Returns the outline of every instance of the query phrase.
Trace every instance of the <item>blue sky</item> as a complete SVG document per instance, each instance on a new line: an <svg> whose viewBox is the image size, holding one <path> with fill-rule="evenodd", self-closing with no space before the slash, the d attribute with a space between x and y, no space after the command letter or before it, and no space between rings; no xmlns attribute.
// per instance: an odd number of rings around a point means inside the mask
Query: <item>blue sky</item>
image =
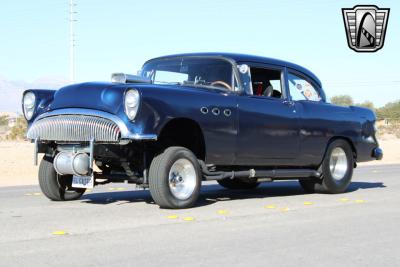
<svg viewBox="0 0 400 267"><path fill-rule="evenodd" d="M236 52L267 56L291 61L309 68L321 79L328 96L340 94L351 94L356 101L372 100L377 106L400 98L399 51L400 43L399 25L400 21L400 1L297 1L281 0L273 1L253 0L239 1L235 0L181 1L76 0L77 21L76 26L76 78L78 82L97 80L109 80L112 72L136 73L146 59L162 55L185 52L216 51ZM69 73L69 50L68 0L2 0L0 4L0 77L10 80L22 80L30 82L39 79L54 79L67 80ZM357 4L375 4L381 7L391 8L389 21L384 48L376 53L356 53L348 48L342 19L341 8L352 7Z"/></svg>

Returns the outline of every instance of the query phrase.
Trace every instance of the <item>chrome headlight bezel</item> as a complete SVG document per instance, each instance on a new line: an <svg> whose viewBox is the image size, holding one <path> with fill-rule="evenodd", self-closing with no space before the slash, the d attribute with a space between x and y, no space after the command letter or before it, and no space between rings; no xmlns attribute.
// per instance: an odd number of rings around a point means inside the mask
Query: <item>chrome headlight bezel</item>
<svg viewBox="0 0 400 267"><path fill-rule="evenodd" d="M124 107L125 113L129 119L129 120L133 121L135 118L137 114L140 103L140 94L138 90L134 89L129 89L125 92L124 99Z"/></svg>
<svg viewBox="0 0 400 267"><path fill-rule="evenodd" d="M37 102L36 96L33 92L29 91L25 93L24 94L22 100L22 104L24 116L27 121L31 120L34 114L36 106L36 102Z"/></svg>

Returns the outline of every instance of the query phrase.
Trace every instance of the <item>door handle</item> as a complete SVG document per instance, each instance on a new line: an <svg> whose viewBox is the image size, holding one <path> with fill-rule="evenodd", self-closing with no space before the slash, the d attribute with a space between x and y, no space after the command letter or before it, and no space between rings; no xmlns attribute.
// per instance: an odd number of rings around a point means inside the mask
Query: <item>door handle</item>
<svg viewBox="0 0 400 267"><path fill-rule="evenodd" d="M285 100L284 99L283 104L287 105L291 107L295 105L294 101L289 100Z"/></svg>

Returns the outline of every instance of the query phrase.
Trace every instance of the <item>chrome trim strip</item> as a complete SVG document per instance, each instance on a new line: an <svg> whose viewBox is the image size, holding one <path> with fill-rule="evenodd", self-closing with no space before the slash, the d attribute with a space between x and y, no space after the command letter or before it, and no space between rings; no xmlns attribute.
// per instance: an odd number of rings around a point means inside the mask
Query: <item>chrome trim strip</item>
<svg viewBox="0 0 400 267"><path fill-rule="evenodd" d="M129 135L130 138L128 139L139 140L151 140L156 141L158 137L156 136L158 135L152 134L133 134Z"/></svg>
<svg viewBox="0 0 400 267"><path fill-rule="evenodd" d="M77 108L68 108L64 109L60 109L52 111L47 112L40 115L32 122L32 126L37 120L52 116L63 115L84 115L100 117L110 120L117 124L120 130L121 139L136 140L151 140L156 141L158 137L156 134L143 134L133 133L129 130L124 122L118 116L105 112L96 110Z"/></svg>

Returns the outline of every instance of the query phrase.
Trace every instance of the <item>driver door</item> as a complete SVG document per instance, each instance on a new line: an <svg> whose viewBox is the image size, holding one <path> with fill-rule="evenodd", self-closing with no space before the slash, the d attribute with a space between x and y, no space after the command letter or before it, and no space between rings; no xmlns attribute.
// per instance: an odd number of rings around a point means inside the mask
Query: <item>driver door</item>
<svg viewBox="0 0 400 267"><path fill-rule="evenodd" d="M278 66L269 66L257 64L249 64L251 71L252 93L245 93L238 97L238 135L236 155L236 164L241 165L259 165L263 166L271 164L278 165L282 164L286 165L298 157L300 148L299 143L299 118L294 103L286 98L288 95L285 80L286 68ZM274 87L271 94L271 88L267 89L268 85Z"/></svg>

